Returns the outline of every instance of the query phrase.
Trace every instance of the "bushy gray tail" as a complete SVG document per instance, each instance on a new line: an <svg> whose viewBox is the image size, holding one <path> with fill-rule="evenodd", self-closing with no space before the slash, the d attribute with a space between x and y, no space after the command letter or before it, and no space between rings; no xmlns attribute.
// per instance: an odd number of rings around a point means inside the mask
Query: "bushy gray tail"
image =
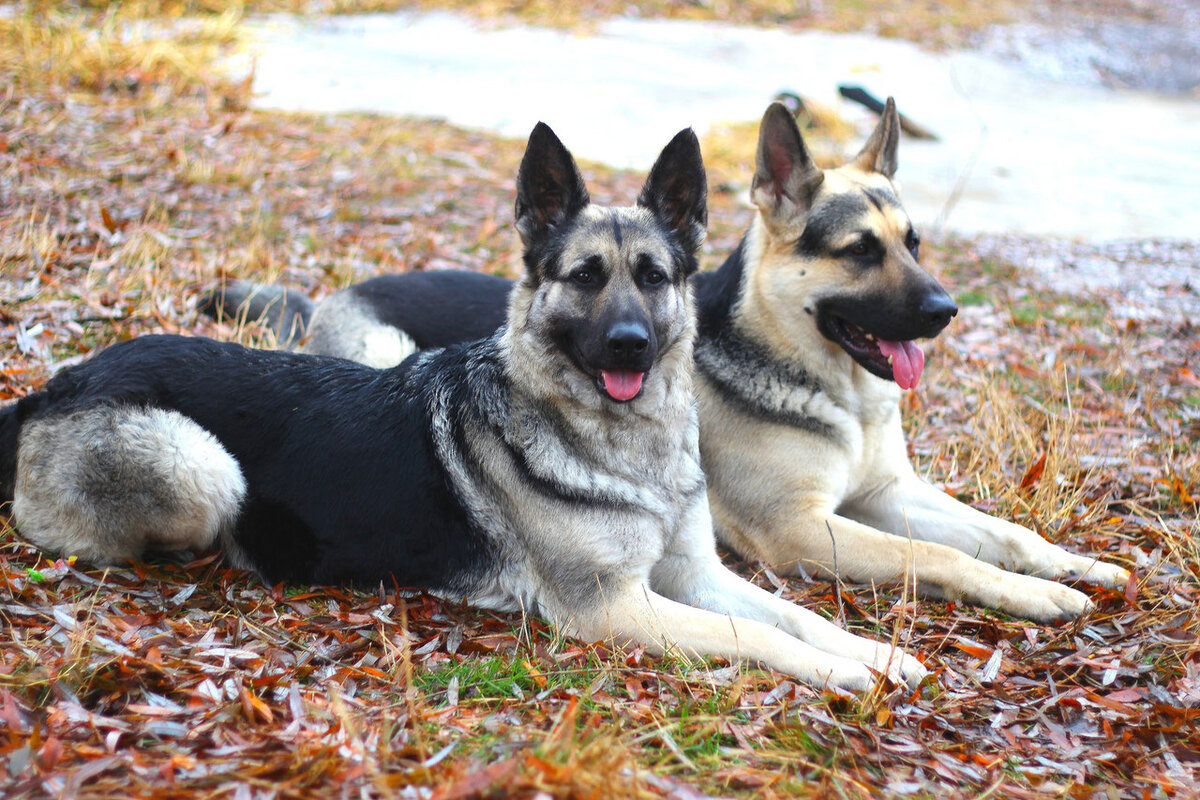
<svg viewBox="0 0 1200 800"><path fill-rule="evenodd" d="M198 307L201 312L217 320L251 321L266 324L274 333L280 347L291 347L303 337L316 305L307 297L296 290L270 285L265 285L242 281L235 281L213 290L202 298Z"/></svg>

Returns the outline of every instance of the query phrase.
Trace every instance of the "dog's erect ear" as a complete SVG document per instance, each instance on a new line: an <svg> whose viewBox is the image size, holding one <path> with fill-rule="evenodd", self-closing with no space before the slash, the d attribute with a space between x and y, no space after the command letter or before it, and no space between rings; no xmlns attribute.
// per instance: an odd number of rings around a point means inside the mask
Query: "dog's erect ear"
<svg viewBox="0 0 1200 800"><path fill-rule="evenodd" d="M689 254L693 254L705 238L707 219L707 183L698 140L691 128L680 131L662 151L652 168L638 198L637 204L648 209L673 232Z"/></svg>
<svg viewBox="0 0 1200 800"><path fill-rule="evenodd" d="M539 121L532 131L518 172L515 211L516 227L526 245L551 229L579 213L590 201L583 179L570 153L547 125Z"/></svg>
<svg viewBox="0 0 1200 800"><path fill-rule="evenodd" d="M783 104L776 102L769 105L760 125L755 174L751 185L751 199L767 219L789 220L808 211L824 179L824 173L814 162L804 142L794 117Z"/></svg>
<svg viewBox="0 0 1200 800"><path fill-rule="evenodd" d="M881 173L890 180L894 177L898 164L897 152L900 136L899 117L893 97L888 97L880 120L871 136L855 159L855 166L864 171Z"/></svg>

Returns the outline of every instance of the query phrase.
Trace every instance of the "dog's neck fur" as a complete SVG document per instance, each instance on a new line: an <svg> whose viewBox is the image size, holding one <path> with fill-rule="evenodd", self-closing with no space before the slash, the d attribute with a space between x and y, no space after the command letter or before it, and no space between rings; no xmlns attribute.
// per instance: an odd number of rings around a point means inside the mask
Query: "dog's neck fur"
<svg viewBox="0 0 1200 800"><path fill-rule="evenodd" d="M835 436L837 414L849 414L861 422L879 421L890 415L899 397L899 388L868 373L838 346L820 334L810 307L780 309L768 299L758 266L771 256L772 234L759 212L733 255L707 281L701 293L697 367L727 400L773 417L787 424ZM801 315L801 323L780 318L780 314ZM813 403L836 407L817 414Z"/></svg>

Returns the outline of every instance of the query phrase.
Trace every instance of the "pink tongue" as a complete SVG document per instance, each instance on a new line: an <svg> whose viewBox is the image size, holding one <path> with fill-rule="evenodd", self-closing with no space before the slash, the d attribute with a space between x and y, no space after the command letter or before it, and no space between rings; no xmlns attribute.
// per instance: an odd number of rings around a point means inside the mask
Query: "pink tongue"
<svg viewBox="0 0 1200 800"><path fill-rule="evenodd" d="M912 341L889 341L880 339L876 341L883 356L891 356L894 380L903 389L907 390L916 386L923 370L925 359L922 350Z"/></svg>
<svg viewBox="0 0 1200 800"><path fill-rule="evenodd" d="M605 391L614 399L620 401L627 401L633 399L641 389L644 373L633 371L601 371Z"/></svg>

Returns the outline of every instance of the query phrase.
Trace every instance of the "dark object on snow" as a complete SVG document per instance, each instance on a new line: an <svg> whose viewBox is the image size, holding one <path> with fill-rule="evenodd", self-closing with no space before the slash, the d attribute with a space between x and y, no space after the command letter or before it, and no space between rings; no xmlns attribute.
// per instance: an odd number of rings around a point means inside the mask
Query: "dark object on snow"
<svg viewBox="0 0 1200 800"><path fill-rule="evenodd" d="M857 86L839 85L839 92L844 98L860 104L877 114L882 114L885 104L862 87ZM903 114L899 115L901 130L913 137L936 141L939 137L931 131L912 120Z"/></svg>
<svg viewBox="0 0 1200 800"><path fill-rule="evenodd" d="M809 116L811 123L811 116L803 99L797 94L792 91L781 91L775 96L774 101L782 104L795 117L800 118L802 114Z"/></svg>

